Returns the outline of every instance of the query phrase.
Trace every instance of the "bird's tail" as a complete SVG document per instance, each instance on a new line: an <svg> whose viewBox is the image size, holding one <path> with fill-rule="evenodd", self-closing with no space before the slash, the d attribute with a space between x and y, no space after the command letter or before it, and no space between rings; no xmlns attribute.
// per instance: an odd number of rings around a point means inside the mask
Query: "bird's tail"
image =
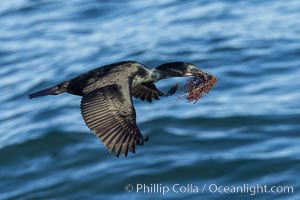
<svg viewBox="0 0 300 200"><path fill-rule="evenodd" d="M33 93L28 95L29 99L30 99L42 96L51 95L55 95L63 93L66 91L65 82L62 83L55 86L44 89Z"/></svg>

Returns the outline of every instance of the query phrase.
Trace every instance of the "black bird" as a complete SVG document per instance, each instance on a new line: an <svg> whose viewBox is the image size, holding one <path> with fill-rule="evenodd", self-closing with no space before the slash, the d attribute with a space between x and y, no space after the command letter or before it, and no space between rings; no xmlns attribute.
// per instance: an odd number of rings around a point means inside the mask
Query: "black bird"
<svg viewBox="0 0 300 200"><path fill-rule="evenodd" d="M132 96L139 99L151 102L153 98L158 100L160 96L168 96L174 94L178 88L177 84L170 89L166 94L157 89L154 82L164 79L174 77L181 77L198 75L202 73L195 65L183 62L175 62L163 64L154 69L150 69L140 63L133 61L124 61L100 67L69 80L63 82L55 86L33 93L29 95L29 99L47 95L57 95L65 92L76 95L82 96L80 108L81 108L81 113L86 124L93 133L102 141L109 151L114 153L118 158L121 152L126 157L129 151L135 154L135 145L142 145L149 137L143 137L136 124L136 115L132 100Z"/></svg>

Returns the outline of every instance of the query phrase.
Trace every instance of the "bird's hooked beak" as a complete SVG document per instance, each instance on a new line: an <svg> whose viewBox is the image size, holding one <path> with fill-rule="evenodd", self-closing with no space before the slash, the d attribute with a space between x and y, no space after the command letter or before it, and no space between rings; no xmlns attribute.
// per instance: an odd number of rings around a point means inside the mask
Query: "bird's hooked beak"
<svg viewBox="0 0 300 200"><path fill-rule="evenodd" d="M182 75L186 77L191 76L196 76L198 74L196 73L186 72Z"/></svg>
<svg viewBox="0 0 300 200"><path fill-rule="evenodd" d="M186 77L191 76L204 76L205 74L205 73L201 71L198 67L194 66L192 67L186 71L186 72L182 75Z"/></svg>

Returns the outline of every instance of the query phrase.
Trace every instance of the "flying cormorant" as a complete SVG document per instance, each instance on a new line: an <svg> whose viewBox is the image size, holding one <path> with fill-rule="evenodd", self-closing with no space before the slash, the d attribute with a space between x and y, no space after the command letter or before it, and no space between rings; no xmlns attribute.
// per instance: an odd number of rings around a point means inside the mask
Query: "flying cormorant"
<svg viewBox="0 0 300 200"><path fill-rule="evenodd" d="M114 153L118 158L121 152L126 157L129 151L135 154L135 145L142 145L149 137L143 137L136 124L136 115L132 100L132 96L139 99L149 101L151 104L152 99L159 99L160 96L168 96L174 94L177 89L177 84L170 89L166 94L157 89L154 82L164 79L173 77L198 76L203 73L198 67L192 64L183 62L175 62L163 64L154 69L150 69L140 63L133 61L124 61L97 68L74 78L63 82L55 86L30 94L29 99L47 95L57 95L65 92L76 95L82 96L80 108L81 108L81 113L86 124L93 133L102 141L109 151Z"/></svg>

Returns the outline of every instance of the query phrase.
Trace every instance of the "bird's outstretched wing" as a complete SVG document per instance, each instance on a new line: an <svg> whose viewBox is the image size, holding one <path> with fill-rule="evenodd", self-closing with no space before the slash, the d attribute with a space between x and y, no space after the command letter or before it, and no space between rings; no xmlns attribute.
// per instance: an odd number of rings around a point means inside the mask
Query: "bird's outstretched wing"
<svg viewBox="0 0 300 200"><path fill-rule="evenodd" d="M168 96L172 95L176 92L178 88L178 84L175 85L171 87L167 93L167 94L164 93L157 89L157 88L153 82L146 82L148 83L143 83L139 85L133 87L131 92L133 97L141 99L142 101L146 100L151 103L153 98L157 100L159 100L159 97L162 96Z"/></svg>
<svg viewBox="0 0 300 200"><path fill-rule="evenodd" d="M81 103L81 113L86 124L104 144L108 148L110 152L114 152L117 157L119 156L120 152L126 157L129 151L135 154L135 145L142 145L148 138L144 138L136 125L136 115L129 92L129 84L128 87L115 84L104 86L105 87L98 88L84 94Z"/></svg>

